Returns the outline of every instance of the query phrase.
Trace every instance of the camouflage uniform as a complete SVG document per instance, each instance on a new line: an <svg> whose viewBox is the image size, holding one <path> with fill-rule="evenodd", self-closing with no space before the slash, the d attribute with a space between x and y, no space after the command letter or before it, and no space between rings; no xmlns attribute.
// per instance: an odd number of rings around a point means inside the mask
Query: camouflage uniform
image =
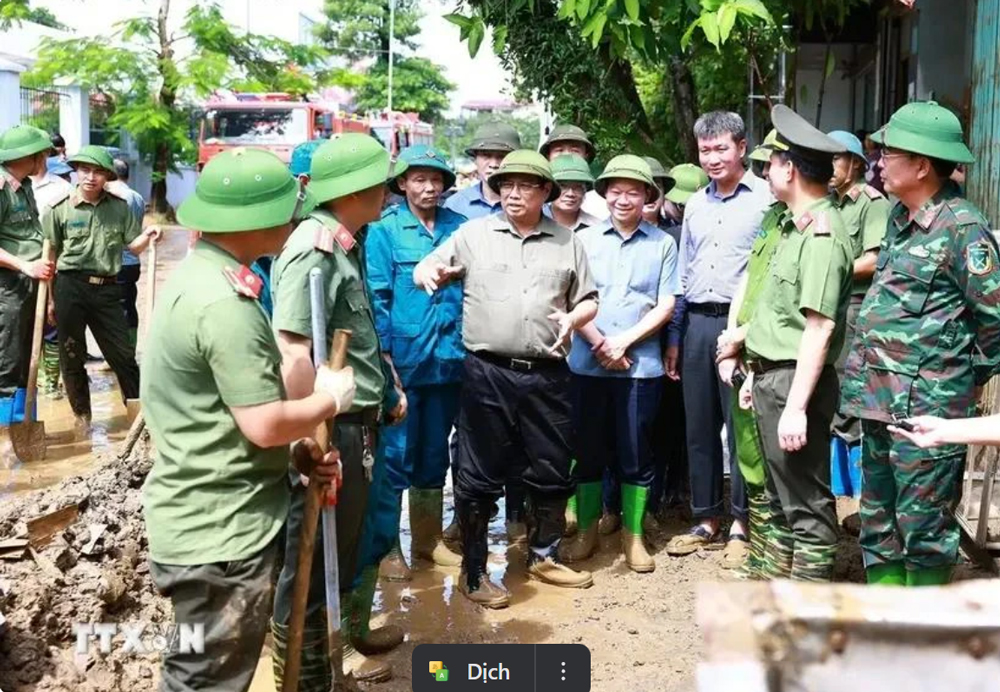
<svg viewBox="0 0 1000 692"><path fill-rule="evenodd" d="M885 427L894 417L925 415L963 418L972 414L976 405L974 390L1000 370L1000 272L996 242L983 215L960 195L957 186L949 182L908 221L908 210L900 203L893 209L886 238L882 244L873 285L862 306L858 321L858 332L846 365L841 410L864 421L860 540L866 567L904 564L908 572L951 567L956 562L960 531L951 511L959 500L966 452L963 446L952 444L922 451L907 440L891 436Z"/></svg>
<svg viewBox="0 0 1000 692"><path fill-rule="evenodd" d="M766 492L766 465L753 410L740 408L738 397L734 397L732 403L734 432L738 462L747 488L750 536L749 555L744 567L744 575L755 580L789 576L793 549L793 537L785 521L778 522L771 511ZM747 268L747 283L736 322L737 328L750 322L769 273L770 264L780 241L782 227L789 219L788 207L782 202L775 202L767 211L761 221L761 231L752 246ZM742 369L748 370L745 361Z"/></svg>

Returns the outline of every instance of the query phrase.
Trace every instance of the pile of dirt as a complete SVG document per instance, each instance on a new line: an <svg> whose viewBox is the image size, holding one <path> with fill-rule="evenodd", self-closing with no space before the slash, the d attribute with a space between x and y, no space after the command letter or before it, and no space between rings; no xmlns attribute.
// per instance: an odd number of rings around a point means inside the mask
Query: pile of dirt
<svg viewBox="0 0 1000 692"><path fill-rule="evenodd" d="M114 641L111 654L100 653L97 639L92 637L88 654L76 654L76 623L170 622L173 616L169 601L157 595L149 574L147 544L141 506L141 487L153 461L146 441L141 439L129 459L122 461L110 456L97 471L85 477L70 477L57 486L5 502L0 511L0 542L30 538L30 547L0 559L0 610L7 620L0 631L0 690L71 691L151 690L159 663L155 653L144 656L121 652L121 636ZM46 546L37 548L45 539L39 535L55 530ZM32 521L47 516L49 522Z"/></svg>

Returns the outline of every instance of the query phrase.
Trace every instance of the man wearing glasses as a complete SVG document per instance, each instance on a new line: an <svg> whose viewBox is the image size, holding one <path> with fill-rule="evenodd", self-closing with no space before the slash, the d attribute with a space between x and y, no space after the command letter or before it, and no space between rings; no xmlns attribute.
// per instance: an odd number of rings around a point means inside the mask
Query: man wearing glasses
<svg viewBox="0 0 1000 692"><path fill-rule="evenodd" d="M570 334L592 320L597 312L597 295L582 244L574 234L541 214L543 205L560 195L549 164L539 153L521 150L510 153L486 184L500 195L503 213L467 222L414 269L414 283L431 293L450 280L463 277L463 340L467 351L459 416L456 503L462 537L463 563L458 589L472 601L485 607L502 608L510 604L507 589L491 582L486 571L488 522L507 478L516 474L524 479L532 515L528 554L528 577L558 586L580 589L592 585L592 575L560 565L557 552L565 525L566 502L573 490L570 469L572 443L570 373L565 361Z"/></svg>
<svg viewBox="0 0 1000 692"><path fill-rule="evenodd" d="M908 439L891 436L888 426L895 420L915 416L965 417L973 414L979 388L1000 370L1000 272L996 242L982 213L963 197L949 178L958 163L973 163L957 116L932 101L904 105L872 139L882 147L881 164L886 191L899 199L889 218L889 227L877 259L875 276L858 315L857 333L845 367L841 404L843 413L861 418L863 430L861 520L860 540L869 583L917 586L947 583L957 558L960 534L952 509L960 498L966 449L956 443L922 451Z"/></svg>

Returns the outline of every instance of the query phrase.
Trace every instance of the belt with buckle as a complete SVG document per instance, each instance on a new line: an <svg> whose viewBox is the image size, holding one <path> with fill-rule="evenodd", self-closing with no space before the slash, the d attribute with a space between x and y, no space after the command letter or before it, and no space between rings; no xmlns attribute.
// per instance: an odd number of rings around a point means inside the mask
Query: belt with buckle
<svg viewBox="0 0 1000 692"><path fill-rule="evenodd" d="M473 354L483 360L507 369L524 372L529 372L546 369L551 369L565 366L565 362L563 359L551 358L521 358L505 356L486 351L477 351Z"/></svg>
<svg viewBox="0 0 1000 692"><path fill-rule="evenodd" d="M335 419L336 423L341 424L351 424L360 425L371 428L375 428L379 426L381 422L381 409L378 407L368 407L359 411L337 415Z"/></svg>
<svg viewBox="0 0 1000 692"><path fill-rule="evenodd" d="M762 374L771 371L781 369L795 368L798 362L794 360L771 361L766 359L750 359L747 364L751 371L755 374Z"/></svg>
<svg viewBox="0 0 1000 692"><path fill-rule="evenodd" d="M108 285L117 283L117 276L108 276L92 275L77 271L64 271L60 274L66 275L92 285Z"/></svg>
<svg viewBox="0 0 1000 692"><path fill-rule="evenodd" d="M730 303L689 303L685 306L687 311L693 313L711 316L720 317L728 316L730 308Z"/></svg>

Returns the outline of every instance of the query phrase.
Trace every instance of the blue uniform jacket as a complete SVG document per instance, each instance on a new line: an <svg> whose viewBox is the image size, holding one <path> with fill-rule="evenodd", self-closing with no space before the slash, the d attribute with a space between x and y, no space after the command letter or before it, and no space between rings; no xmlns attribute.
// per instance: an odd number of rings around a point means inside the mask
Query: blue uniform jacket
<svg viewBox="0 0 1000 692"><path fill-rule="evenodd" d="M404 387L460 382L464 352L461 323L463 294L460 281L451 283L429 296L414 284L412 275L416 264L447 240L467 218L446 208L438 208L433 236L413 214L405 203L386 208L380 221L370 225L366 241L368 276L376 327L383 351L390 354Z"/></svg>

